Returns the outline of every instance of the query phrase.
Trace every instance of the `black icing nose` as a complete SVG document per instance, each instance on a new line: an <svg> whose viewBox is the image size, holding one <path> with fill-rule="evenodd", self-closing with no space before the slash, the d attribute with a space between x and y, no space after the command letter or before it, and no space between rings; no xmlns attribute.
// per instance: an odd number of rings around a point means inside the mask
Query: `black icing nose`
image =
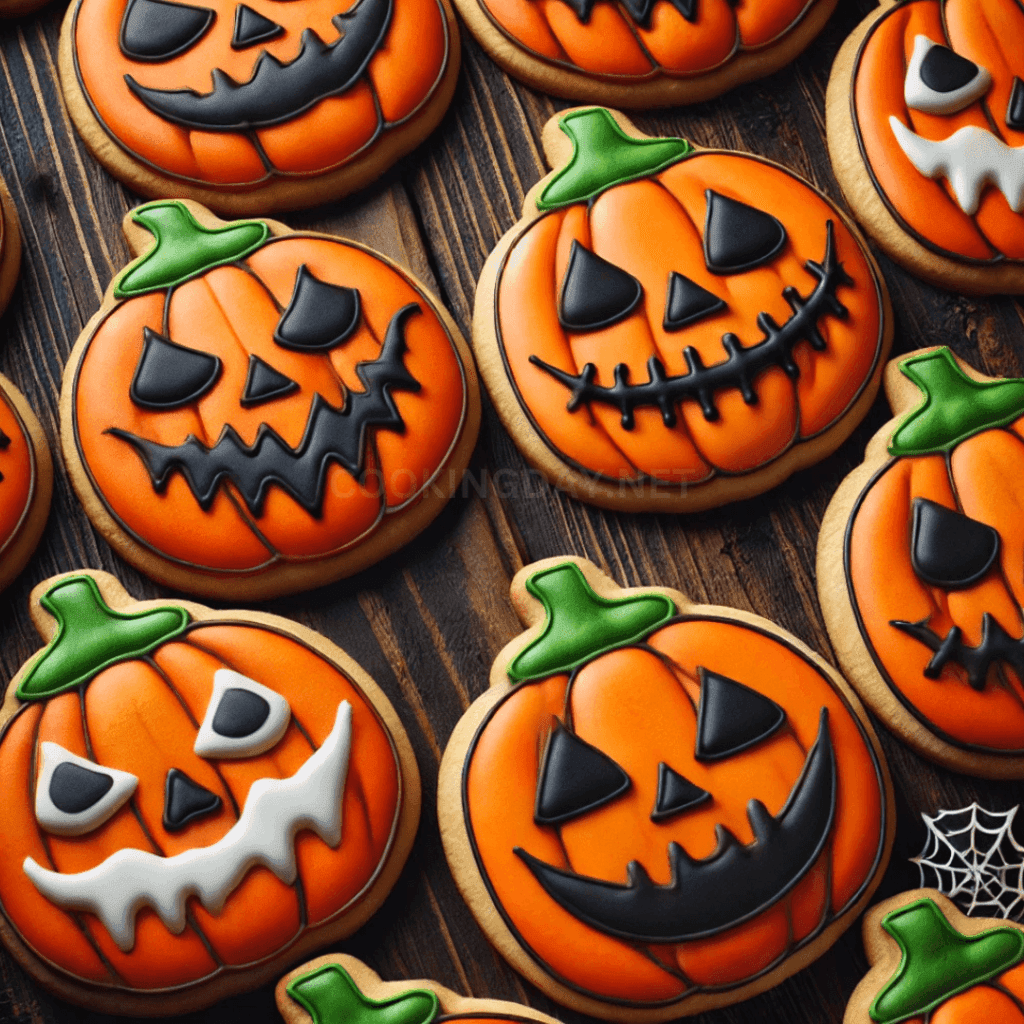
<svg viewBox="0 0 1024 1024"><path fill-rule="evenodd" d="M169 832L179 831L193 821L219 810L222 802L221 798L192 779L179 769L171 768L166 776L163 821L164 828Z"/></svg>
<svg viewBox="0 0 1024 1024"><path fill-rule="evenodd" d="M231 45L234 50L241 50L265 42L277 37L284 32L283 27L244 4L239 4L236 8L233 36Z"/></svg>

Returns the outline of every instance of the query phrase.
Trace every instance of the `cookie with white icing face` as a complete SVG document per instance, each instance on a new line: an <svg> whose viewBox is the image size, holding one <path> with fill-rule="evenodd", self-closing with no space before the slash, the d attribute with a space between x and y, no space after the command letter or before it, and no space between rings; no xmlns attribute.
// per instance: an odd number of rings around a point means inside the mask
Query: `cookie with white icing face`
<svg viewBox="0 0 1024 1024"><path fill-rule="evenodd" d="M4 810L0 825L0 938L37 979L63 997L96 1010L149 1015L184 1012L264 983L300 957L357 929L384 900L409 852L419 815L420 781L410 745L391 704L365 672L327 639L286 619L253 612L212 611L190 602L134 602L112 576L83 571L48 580L32 591L31 614L47 644L12 680L0 717L0 773Z"/></svg>
<svg viewBox="0 0 1024 1024"><path fill-rule="evenodd" d="M828 143L836 175L856 215L892 258L917 275L954 290L981 293L1024 292L1024 9L1014 0L885 0L845 42L833 68L827 99Z"/></svg>

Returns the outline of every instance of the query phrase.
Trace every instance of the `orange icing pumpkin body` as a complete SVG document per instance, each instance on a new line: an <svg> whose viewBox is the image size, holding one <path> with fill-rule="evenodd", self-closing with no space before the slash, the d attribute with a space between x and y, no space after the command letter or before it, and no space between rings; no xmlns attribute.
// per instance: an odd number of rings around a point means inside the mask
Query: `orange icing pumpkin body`
<svg viewBox="0 0 1024 1024"><path fill-rule="evenodd" d="M488 53L512 75L550 93L572 99L631 107L667 106L710 98L740 83L765 76L795 58L824 25L836 5L835 0L774 0L739 4L725 0L455 0L460 13Z"/></svg>
<svg viewBox="0 0 1024 1024"><path fill-rule="evenodd" d="M523 219L488 258L478 291L473 343L499 412L529 459L556 483L597 504L613 507L690 511L759 493L836 448L871 404L892 335L888 301L880 275L858 236L829 200L782 168L740 153L695 151L682 140L639 139L606 109L573 111L550 122L544 136L557 171L529 193Z"/></svg>
<svg viewBox="0 0 1024 1024"><path fill-rule="evenodd" d="M251 3L196 5L150 0L80 0L69 9L62 32L61 77L73 119L97 157L117 176L150 196L189 196L225 213L261 212L314 204L362 187L422 140L439 121L451 97L459 65L458 33L447 0L363 0L347 5L336 0L255 0Z"/></svg>
<svg viewBox="0 0 1024 1024"><path fill-rule="evenodd" d="M903 356L889 367L887 386L896 416L871 441L864 464L848 477L830 503L819 543L819 584L827 623L841 661L863 696L898 734L925 755L959 770L994 777L1024 778L1024 610L1024 586L1021 581L1024 541L1018 511L1023 500L1016 464L1024 465L1024 380L992 380L966 368L945 348Z"/></svg>
<svg viewBox="0 0 1024 1024"><path fill-rule="evenodd" d="M737 1002L778 982L825 951L868 898L887 860L893 824L887 771L863 711L846 685L803 645L764 621L722 608L697 607L672 591L621 591L583 560L553 559L524 569L513 584L513 601L532 629L498 657L489 693L476 702L454 732L442 764L439 803L445 848L458 883L485 931L512 964L554 998L606 1019L663 1020Z"/></svg>
<svg viewBox="0 0 1024 1024"><path fill-rule="evenodd" d="M829 89L828 118L829 144L838 178L858 217L892 257L914 272L960 292L1024 291L1024 212L1022 187L1024 140L1024 64L1020 56L1024 35L1024 10L1013 0L887 0L850 37L839 56Z"/></svg>
<svg viewBox="0 0 1024 1024"><path fill-rule="evenodd" d="M134 233L145 222L159 237L158 245L117 277L99 314L83 333L67 370L63 400L66 451L78 492L115 547L152 575L193 592L245 594L249 598L308 586L354 572L394 549L428 523L458 483L476 435L478 403L471 359L452 322L416 280L374 252L340 238L276 232L259 220L203 229L181 203L155 203L135 212ZM186 243L174 248L170 240L179 228Z"/></svg>
<svg viewBox="0 0 1024 1024"><path fill-rule="evenodd" d="M39 980L72 1001L119 1012L174 1013L256 986L303 952L355 930L376 909L394 882L411 845L419 810L419 779L407 739L388 701L364 672L324 638L275 616L213 611L192 604L133 603L111 576L82 573L49 580L33 592L33 616L51 644L16 676L7 695L0 738L6 810L0 825L0 902L7 945Z"/></svg>

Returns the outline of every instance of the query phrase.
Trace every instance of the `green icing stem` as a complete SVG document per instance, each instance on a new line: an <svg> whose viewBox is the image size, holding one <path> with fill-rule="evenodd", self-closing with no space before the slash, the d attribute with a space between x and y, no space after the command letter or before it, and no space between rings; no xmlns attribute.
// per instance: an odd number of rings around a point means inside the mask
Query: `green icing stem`
<svg viewBox="0 0 1024 1024"><path fill-rule="evenodd" d="M370 999L360 991L351 977L339 964L332 963L323 966L290 982L286 988L288 995L308 1012L315 1024L429 1024L438 1013L438 999L434 992L424 989L412 989L381 1001Z"/></svg>
<svg viewBox="0 0 1024 1024"><path fill-rule="evenodd" d="M569 670L605 652L637 641L674 616L676 609L672 599L660 594L642 594L613 599L602 598L592 589L578 565L568 562L538 572L526 580L526 589L544 604L546 620L541 634L515 657L507 670L508 677L516 682L539 678Z"/></svg>
<svg viewBox="0 0 1024 1024"><path fill-rule="evenodd" d="M58 626L55 636L19 685L16 696L25 701L45 699L84 684L111 665L142 656L181 633L191 620L184 608L170 606L129 614L115 611L106 604L94 579L83 575L63 579L54 584L40 599L40 605L56 618Z"/></svg>
<svg viewBox="0 0 1024 1024"><path fill-rule="evenodd" d="M236 221L219 228L206 228L199 224L186 206L179 201L163 200L142 205L133 212L132 220L150 231L156 239L155 247L124 269L115 282L114 292L115 298L122 299L177 286L213 268L240 260L264 244L270 234L269 226L262 221Z"/></svg>
<svg viewBox="0 0 1024 1024"><path fill-rule="evenodd" d="M686 140L674 138L636 139L626 134L606 108L589 108L569 113L559 121L559 127L572 141L573 153L569 162L547 185L536 202L538 210L547 211L589 200L616 185L651 176L689 156L695 151Z"/></svg>
<svg viewBox="0 0 1024 1024"><path fill-rule="evenodd" d="M1004 426L1024 415L1024 379L1009 379L981 382L968 377L956 362L950 350L944 347L901 361L899 370L918 386L924 395L924 401L907 415L894 432L888 448L889 453L897 457L949 452L958 444L983 431Z"/></svg>
<svg viewBox="0 0 1024 1024"><path fill-rule="evenodd" d="M968 937L955 930L932 899L926 898L889 913L882 921L882 926L898 943L902 952L901 962L896 972L876 998L869 1011L872 1020L880 1024L897 1024L914 1016L926 1014L947 1000L1002 973L1024 959L1024 932L1008 927L999 927Z"/></svg>

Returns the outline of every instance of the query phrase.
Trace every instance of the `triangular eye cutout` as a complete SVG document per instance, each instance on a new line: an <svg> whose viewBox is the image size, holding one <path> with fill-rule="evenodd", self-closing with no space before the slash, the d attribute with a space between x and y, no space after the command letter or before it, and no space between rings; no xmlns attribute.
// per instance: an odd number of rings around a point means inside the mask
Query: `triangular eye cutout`
<svg viewBox="0 0 1024 1024"><path fill-rule="evenodd" d="M360 319L360 299L358 290L321 281L310 272L305 264L297 272L293 293L275 331L274 340L284 348L307 352L327 351L341 344L355 331Z"/></svg>
<svg viewBox="0 0 1024 1024"><path fill-rule="evenodd" d="M239 4L236 8L232 40L231 45L233 49L240 50L273 39L284 32L283 27L244 4Z"/></svg>
<svg viewBox="0 0 1024 1024"><path fill-rule="evenodd" d="M220 797L196 782L183 772L176 768L171 768L168 772L165 784L165 796L163 816L163 827L170 832L180 831L190 822L214 812L220 809L222 802Z"/></svg>
<svg viewBox="0 0 1024 1024"><path fill-rule="evenodd" d="M1024 131L1024 82L1019 77L1015 77L1013 83L1005 120L1008 127L1018 131Z"/></svg>
<svg viewBox="0 0 1024 1024"><path fill-rule="evenodd" d="M768 262L776 256L786 244L787 234L781 222L771 215L709 189L705 193L707 203L704 237L704 251L707 268L714 273L725 275L751 270Z"/></svg>
<svg viewBox="0 0 1024 1024"><path fill-rule="evenodd" d="M282 695L258 682L231 669L219 669L214 673L213 690L193 748L197 755L204 758L243 758L254 757L270 749L281 739L291 720L291 707Z"/></svg>
<svg viewBox="0 0 1024 1024"><path fill-rule="evenodd" d="M245 408L253 407L294 392L300 387L295 381L275 369L255 354L250 355L247 376L240 403Z"/></svg>
<svg viewBox="0 0 1024 1024"><path fill-rule="evenodd" d="M538 783L534 819L537 825L556 825L602 806L628 790L631 781L621 767L605 754L565 729L561 722L556 720L554 729L547 742Z"/></svg>
<svg viewBox="0 0 1024 1024"><path fill-rule="evenodd" d="M130 398L138 406L149 410L166 411L181 407L199 399L214 385L220 375L222 363L218 357L178 345L147 327L143 327L144 346L130 388Z"/></svg>
<svg viewBox="0 0 1024 1024"><path fill-rule="evenodd" d="M663 328L667 331L676 331L727 308L726 302L684 275L674 272L670 273L663 323Z"/></svg>
<svg viewBox="0 0 1024 1024"><path fill-rule="evenodd" d="M640 282L631 275L591 252L574 239L572 244L568 266L561 289L558 314L560 323L566 329L576 331L591 331L610 326L628 316L642 299L643 291Z"/></svg>
<svg viewBox="0 0 1024 1024"><path fill-rule="evenodd" d="M921 62L919 75L925 85L936 92L949 93L959 90L973 81L978 73L978 65L945 46L937 44L928 49Z"/></svg>
<svg viewBox="0 0 1024 1024"><path fill-rule="evenodd" d="M657 822L664 821L711 799L711 794L675 771L662 761L659 765L658 785L655 806L650 816L652 821Z"/></svg>
<svg viewBox="0 0 1024 1024"><path fill-rule="evenodd" d="M701 685L699 704L695 757L703 761L714 761L734 755L766 739L781 727L785 720L785 711L772 700L740 683L698 666Z"/></svg>
<svg viewBox="0 0 1024 1024"><path fill-rule="evenodd" d="M215 18L215 12L207 8L160 0L131 0L122 21L119 43L122 53L133 60L145 62L167 61L179 55L197 43L211 26Z"/></svg>
<svg viewBox="0 0 1024 1024"><path fill-rule="evenodd" d="M948 590L962 589L978 582L988 573L999 552L1000 540L998 532L992 527L924 498L915 498L913 505L912 542L911 561L916 575L926 583Z"/></svg>

